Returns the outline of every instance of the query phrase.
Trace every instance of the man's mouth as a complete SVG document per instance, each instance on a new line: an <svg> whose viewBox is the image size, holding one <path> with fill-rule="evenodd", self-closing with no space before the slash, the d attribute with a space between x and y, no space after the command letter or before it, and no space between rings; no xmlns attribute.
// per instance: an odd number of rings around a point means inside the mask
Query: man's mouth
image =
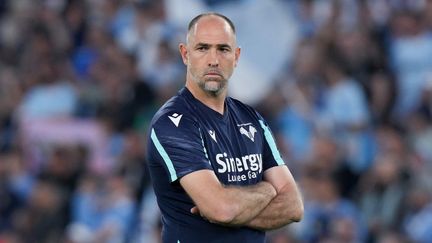
<svg viewBox="0 0 432 243"><path fill-rule="evenodd" d="M213 71L209 72L208 72L204 75L209 76L217 76L221 77L222 76L219 72Z"/></svg>

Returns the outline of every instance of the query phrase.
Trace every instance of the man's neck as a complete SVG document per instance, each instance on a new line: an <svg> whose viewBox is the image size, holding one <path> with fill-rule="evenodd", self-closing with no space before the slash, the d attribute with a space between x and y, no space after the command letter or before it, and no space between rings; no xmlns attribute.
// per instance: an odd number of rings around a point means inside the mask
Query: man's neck
<svg viewBox="0 0 432 243"><path fill-rule="evenodd" d="M195 85L191 84L187 82L186 86L193 96L201 102L210 108L223 115L224 113L224 106L226 95L226 90L224 90L216 96L207 92L203 91L202 89Z"/></svg>

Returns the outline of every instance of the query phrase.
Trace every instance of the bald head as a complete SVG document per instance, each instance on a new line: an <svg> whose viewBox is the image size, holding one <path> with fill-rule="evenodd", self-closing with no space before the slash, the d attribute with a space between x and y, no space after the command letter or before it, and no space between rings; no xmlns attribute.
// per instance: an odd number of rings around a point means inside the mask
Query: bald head
<svg viewBox="0 0 432 243"><path fill-rule="evenodd" d="M228 23L234 34L235 34L235 27L232 21L227 17L221 14L213 12L208 12L210 13L204 13L197 16L191 20L188 26L188 31L190 31L198 21L199 20L203 17L210 16L214 16L222 18L224 21Z"/></svg>
<svg viewBox="0 0 432 243"><path fill-rule="evenodd" d="M235 34L236 32L235 27L232 21L227 17L221 14L213 12L208 12L210 13L204 13L197 16L191 20L188 26L187 41L188 42L191 35L195 34L197 29L197 25L203 20L218 20L223 22L225 26L223 27L227 30L230 30L234 36L235 38Z"/></svg>

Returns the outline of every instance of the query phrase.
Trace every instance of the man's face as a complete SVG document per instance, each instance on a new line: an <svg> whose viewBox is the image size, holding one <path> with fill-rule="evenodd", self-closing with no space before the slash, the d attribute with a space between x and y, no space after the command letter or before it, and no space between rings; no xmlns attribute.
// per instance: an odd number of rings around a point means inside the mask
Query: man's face
<svg viewBox="0 0 432 243"><path fill-rule="evenodd" d="M204 91L217 97L221 92L225 90L228 80L231 76L236 65L240 54L240 50L236 45L235 35L229 25L222 18L215 16L205 16L200 19L191 30L188 35L188 41L187 45L180 44L180 51L182 55L183 61L187 67L187 78Z"/></svg>

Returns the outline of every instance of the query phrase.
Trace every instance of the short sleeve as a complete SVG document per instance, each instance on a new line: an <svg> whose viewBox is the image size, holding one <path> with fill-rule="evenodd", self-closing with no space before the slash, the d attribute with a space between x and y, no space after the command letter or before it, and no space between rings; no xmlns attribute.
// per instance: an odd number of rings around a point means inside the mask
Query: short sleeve
<svg viewBox="0 0 432 243"><path fill-rule="evenodd" d="M276 144L274 137L266 121L257 113L259 122L263 132L263 169L266 170L272 167L281 165L285 165L285 163L281 156Z"/></svg>
<svg viewBox="0 0 432 243"><path fill-rule="evenodd" d="M186 175L197 170L208 169L212 169L211 165L204 146L199 126L186 114L179 114L175 113L172 115L162 115L153 125L150 132L150 139L148 149L149 156L151 161L162 164L168 173L170 182L173 182Z"/></svg>

